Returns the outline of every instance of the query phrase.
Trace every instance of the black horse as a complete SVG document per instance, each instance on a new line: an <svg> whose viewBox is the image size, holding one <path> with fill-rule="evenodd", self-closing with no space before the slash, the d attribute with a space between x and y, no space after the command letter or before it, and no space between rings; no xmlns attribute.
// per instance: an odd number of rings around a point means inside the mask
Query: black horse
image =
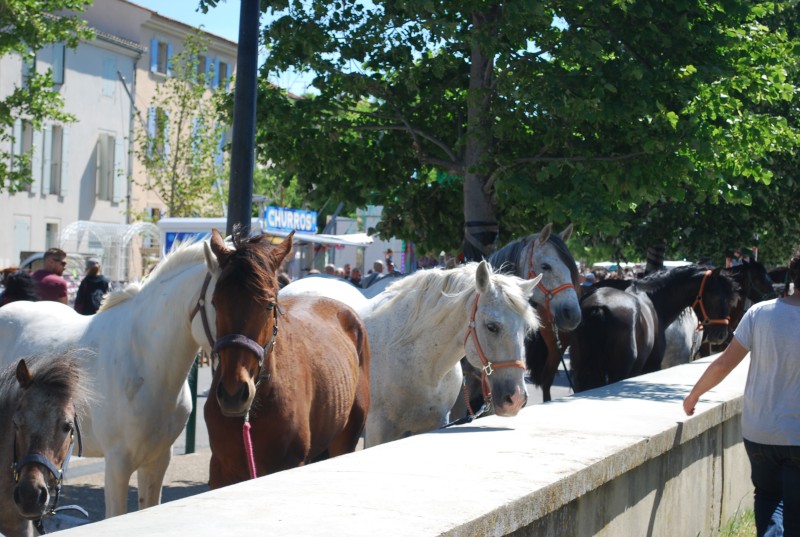
<svg viewBox="0 0 800 537"><path fill-rule="evenodd" d="M593 288L581 298L582 322L572 334L570 352L573 383L576 391L598 387L630 377L660 369L665 349L665 330L686 307L693 307L710 342L722 342L727 338L730 311L737 298L737 286L733 279L719 269L712 270L703 266L689 265L666 271L660 271L633 282L625 289L617 289L610 286Z"/></svg>

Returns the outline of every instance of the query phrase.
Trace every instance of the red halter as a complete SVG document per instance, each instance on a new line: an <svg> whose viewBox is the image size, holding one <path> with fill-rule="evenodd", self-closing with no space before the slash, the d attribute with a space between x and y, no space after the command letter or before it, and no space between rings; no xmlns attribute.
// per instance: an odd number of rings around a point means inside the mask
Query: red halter
<svg viewBox="0 0 800 537"><path fill-rule="evenodd" d="M476 293L475 299L473 304L471 316L464 342L465 345L471 334L474 338L474 343L479 358L484 366L480 369L482 373L481 377L484 400L491 403L491 391L489 387L488 378L496 369L511 367L517 367L526 370L525 364L521 359L498 362L490 362L483 351L479 341L475 325L475 319L480 293Z"/></svg>
<svg viewBox="0 0 800 537"><path fill-rule="evenodd" d="M570 289L575 289L575 286L571 283L565 283L552 290L548 290L541 279L537 287L545 294L545 309L547 318L551 325L553 324L552 314L550 308L550 303L553 297L560 292ZM533 255L536 243L536 239L535 238L531 244L529 253L528 262L529 271L528 272L527 279L534 279L537 275L533 268Z"/></svg>
<svg viewBox="0 0 800 537"><path fill-rule="evenodd" d="M713 273L709 269L705 273L699 289L698 295L692 305L693 310L699 305L703 318L698 322L697 331L702 331L705 326L715 324L729 325L729 317L725 317L724 319L712 319L708 316L703 300L704 287L709 276Z"/></svg>

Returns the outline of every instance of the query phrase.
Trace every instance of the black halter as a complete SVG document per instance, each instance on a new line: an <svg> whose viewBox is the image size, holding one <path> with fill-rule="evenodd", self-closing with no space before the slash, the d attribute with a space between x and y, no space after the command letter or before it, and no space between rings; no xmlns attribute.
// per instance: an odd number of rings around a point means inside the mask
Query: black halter
<svg viewBox="0 0 800 537"><path fill-rule="evenodd" d="M45 467L54 476L56 483L55 494L51 496L52 500L46 511L45 516L53 516L56 512L64 476L67 470L70 459L72 455L75 443L75 435L71 433L68 451L61 468L57 468L50 459L39 453L29 453L18 460L17 451L17 439L15 430L14 436L13 449L13 458L12 467L15 483L19 482L23 468L30 464L39 464ZM82 440L77 415L74 417L75 431L77 435L78 445L78 457L82 456ZM34 521L34 525L40 534L46 534L41 517L38 520Z"/></svg>
<svg viewBox="0 0 800 537"><path fill-rule="evenodd" d="M218 338L213 347L211 355L212 361L219 361L219 351L224 348L233 346L243 348L249 350L255 355L258 362L258 367L257 382L270 379L268 373L262 377L262 370L264 362L270 350L274 345L278 331L278 316L280 309L277 304L267 307L273 311L274 324L271 338L264 347L252 339L242 334L229 334Z"/></svg>

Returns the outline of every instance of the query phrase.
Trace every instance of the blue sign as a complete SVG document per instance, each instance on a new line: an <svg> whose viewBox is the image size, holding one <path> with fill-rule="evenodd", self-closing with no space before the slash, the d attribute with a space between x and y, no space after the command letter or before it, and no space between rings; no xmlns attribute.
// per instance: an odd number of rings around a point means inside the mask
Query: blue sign
<svg viewBox="0 0 800 537"><path fill-rule="evenodd" d="M268 206L265 211L264 217L265 229L275 231L290 231L295 230L300 232L313 233L317 233L317 221L318 215L316 211L301 210L278 207Z"/></svg>
<svg viewBox="0 0 800 537"><path fill-rule="evenodd" d="M164 252L169 253L173 247L178 245L180 243L189 240L204 240L211 237L211 231L207 232L166 232L165 237Z"/></svg>

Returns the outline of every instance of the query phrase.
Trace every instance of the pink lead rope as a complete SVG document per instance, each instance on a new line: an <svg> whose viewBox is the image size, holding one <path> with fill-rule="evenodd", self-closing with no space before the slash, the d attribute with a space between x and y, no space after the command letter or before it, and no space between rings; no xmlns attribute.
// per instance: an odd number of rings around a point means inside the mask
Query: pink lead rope
<svg viewBox="0 0 800 537"><path fill-rule="evenodd" d="M245 415L242 432L245 450L250 475L250 479L254 479L257 477L256 472L256 468L254 459L252 442L250 433L251 425L249 422L249 413Z"/></svg>

